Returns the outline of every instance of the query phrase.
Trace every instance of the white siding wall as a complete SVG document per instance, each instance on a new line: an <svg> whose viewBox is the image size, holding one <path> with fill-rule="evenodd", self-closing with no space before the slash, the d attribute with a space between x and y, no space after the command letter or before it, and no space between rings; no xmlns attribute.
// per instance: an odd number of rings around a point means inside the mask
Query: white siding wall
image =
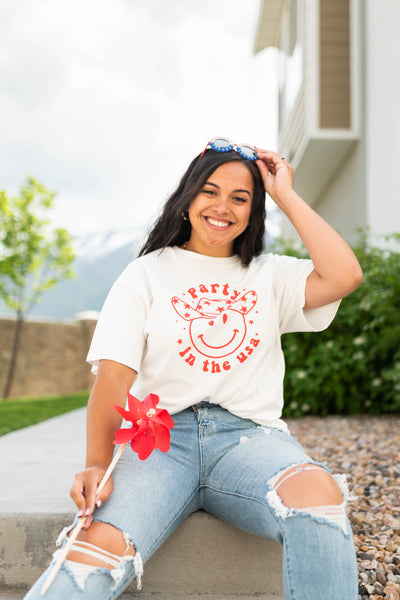
<svg viewBox="0 0 400 600"><path fill-rule="evenodd" d="M361 51L355 53L352 80L356 87L353 97L353 126L359 140L344 158L313 205L319 213L352 243L356 238L355 227L368 227L376 235L400 231L400 52L400 0L352 0L351 5L354 17L351 41ZM306 90L305 104L300 106L296 115L296 126L291 122L291 128L280 132L280 145L292 151L298 146L300 133L306 124L313 130L313 118L317 91L316 62L318 38L316 17L318 13L315 9L319 0L308 0L302 4L304 34L304 86ZM283 216L283 234L293 237L294 230Z"/></svg>
<svg viewBox="0 0 400 600"><path fill-rule="evenodd" d="M366 90L368 101L366 107L367 131L367 168L366 173L368 194L367 205L369 223L375 233L400 232L400 62L400 35L399 31L400 15L400 0L387 0L383 2L375 0L367 0L366 39L367 39L366 52L367 59Z"/></svg>
<svg viewBox="0 0 400 600"><path fill-rule="evenodd" d="M365 142L361 140L346 157L337 176L332 179L321 199L313 208L351 244L356 242L359 236L356 230L361 227L363 230L367 226L366 199L365 156ZM295 241L299 239L295 230L286 217L282 216L282 232L285 237Z"/></svg>
<svg viewBox="0 0 400 600"><path fill-rule="evenodd" d="M341 168L331 181L315 206L316 210L351 242L355 239L354 231L356 227L369 227L373 233L378 235L395 231L400 232L400 78L398 74L400 62L400 36L398 30L400 19L400 2L396 0L387 0L383 3L376 0L366 0L364 4L360 2L360 10L365 9L365 13L361 19L362 35L362 69L361 84L362 112L360 116L361 128L361 139L344 161Z"/></svg>
<svg viewBox="0 0 400 600"><path fill-rule="evenodd" d="M340 172L327 188L319 203L313 208L336 229L351 244L357 240L358 235L355 231L357 227L365 228L367 226L366 199L365 158L365 141L360 141L345 159Z"/></svg>

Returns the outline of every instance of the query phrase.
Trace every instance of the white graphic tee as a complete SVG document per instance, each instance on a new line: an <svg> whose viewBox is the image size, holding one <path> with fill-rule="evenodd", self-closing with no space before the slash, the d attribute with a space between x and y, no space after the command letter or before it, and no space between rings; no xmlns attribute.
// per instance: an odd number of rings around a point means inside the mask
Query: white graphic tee
<svg viewBox="0 0 400 600"><path fill-rule="evenodd" d="M270 254L264 254L252 260L248 267L242 267L239 257L215 258L174 247L169 247L162 251L156 251L134 260L115 282L106 300L97 325L87 359L96 373L99 360L108 359L123 363L139 373L131 392L141 400L150 392L160 396L159 406L173 414L201 401L219 404L237 416L250 419L259 424L287 428L280 419L283 403L284 360L280 340L281 334L294 331L321 331L329 325L336 313L339 301L320 308L304 311L306 279L314 268L311 261Z"/></svg>

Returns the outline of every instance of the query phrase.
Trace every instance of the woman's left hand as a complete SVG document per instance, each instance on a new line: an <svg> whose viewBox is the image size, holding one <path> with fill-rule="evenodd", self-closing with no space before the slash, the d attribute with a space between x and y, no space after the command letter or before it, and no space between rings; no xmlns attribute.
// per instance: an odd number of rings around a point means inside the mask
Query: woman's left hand
<svg viewBox="0 0 400 600"><path fill-rule="evenodd" d="M280 201L289 192L293 191L294 170L288 162L276 152L255 148L259 159L255 161L261 174L264 184L265 190L275 202L279 205Z"/></svg>

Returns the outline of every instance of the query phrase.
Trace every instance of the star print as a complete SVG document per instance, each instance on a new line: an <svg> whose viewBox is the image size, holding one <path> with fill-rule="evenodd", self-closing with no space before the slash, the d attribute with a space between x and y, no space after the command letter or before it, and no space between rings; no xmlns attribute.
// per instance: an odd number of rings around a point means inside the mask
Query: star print
<svg viewBox="0 0 400 600"><path fill-rule="evenodd" d="M182 339L178 339L177 342L178 344L182 344Z"/></svg>

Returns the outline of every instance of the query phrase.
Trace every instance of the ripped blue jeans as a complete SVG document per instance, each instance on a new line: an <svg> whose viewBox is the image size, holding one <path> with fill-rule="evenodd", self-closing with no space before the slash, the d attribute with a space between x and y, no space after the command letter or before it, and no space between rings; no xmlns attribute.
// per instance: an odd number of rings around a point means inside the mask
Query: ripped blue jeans
<svg viewBox="0 0 400 600"><path fill-rule="evenodd" d="M356 600L358 587L356 558L350 526L345 511L346 494L345 487L337 477L344 499L341 505L296 509L285 506L280 498L278 481L291 476L290 467L302 465L299 470L322 468L309 458L296 440L288 434L278 429L261 427L251 421L242 419L215 405L201 403L173 416L176 425L171 432L171 447L168 453L156 451L145 461L140 461L135 453L126 448L114 471L114 491L110 498L100 509L96 509L94 520L112 524L124 533L128 548L132 543L136 550L136 556L110 557L110 569L65 561L45 597L49 600L69 600L82 599L110 600L117 598L135 577L140 578L144 564L190 513L202 509L242 529L259 536L275 539L283 545L283 579L285 600ZM26 596L26 600L40 600L40 592L48 574L48 569ZM94 546L86 551L96 554Z"/></svg>

